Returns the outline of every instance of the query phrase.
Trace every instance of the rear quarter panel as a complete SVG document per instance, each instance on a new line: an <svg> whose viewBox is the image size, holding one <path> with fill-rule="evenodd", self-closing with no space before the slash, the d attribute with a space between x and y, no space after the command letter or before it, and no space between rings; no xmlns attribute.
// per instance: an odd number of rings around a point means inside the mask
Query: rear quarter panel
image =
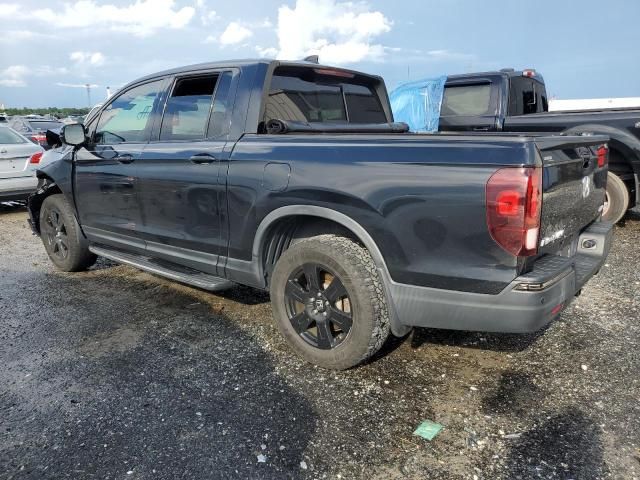
<svg viewBox="0 0 640 480"><path fill-rule="evenodd" d="M516 276L516 259L501 249L491 238L487 230L485 208L485 186L488 179L499 166L533 162L530 146L524 143L482 139L449 138L437 135L352 136L306 135L246 135L234 148L228 169L230 257L249 260L256 227L266 215L283 205L313 205L333 209L350 217L367 230L382 252L393 280L401 283L485 293L497 293ZM285 190L269 189L263 182L265 165L274 162L290 166L290 175Z"/></svg>

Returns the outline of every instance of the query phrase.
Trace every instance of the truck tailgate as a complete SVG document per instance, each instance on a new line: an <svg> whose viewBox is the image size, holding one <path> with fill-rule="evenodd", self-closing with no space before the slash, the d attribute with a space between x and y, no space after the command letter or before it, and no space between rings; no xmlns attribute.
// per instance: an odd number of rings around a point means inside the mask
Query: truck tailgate
<svg viewBox="0 0 640 480"><path fill-rule="evenodd" d="M535 138L535 142L541 154L543 166L543 194L540 233L539 253L556 253L565 249L567 255L572 255L572 244L578 237L580 232L600 216L604 200L607 175L607 163L598 162L598 149L606 144L609 139L605 136L555 136Z"/></svg>

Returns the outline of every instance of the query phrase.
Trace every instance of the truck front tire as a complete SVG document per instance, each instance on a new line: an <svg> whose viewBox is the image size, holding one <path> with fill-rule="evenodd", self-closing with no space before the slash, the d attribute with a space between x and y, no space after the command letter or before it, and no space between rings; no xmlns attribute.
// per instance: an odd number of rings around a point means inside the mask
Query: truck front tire
<svg viewBox="0 0 640 480"><path fill-rule="evenodd" d="M301 357L310 362L325 368L341 370L352 367L366 360L379 350L389 334L389 320L384 290L372 257L366 249L348 238L335 235L320 235L303 240L293 245L282 254L274 269L270 284L271 299L275 322L286 340Z"/></svg>
<svg viewBox="0 0 640 480"><path fill-rule="evenodd" d="M613 173L609 172L607 177L607 181L605 203L603 213L603 219L615 223L621 220L625 214L629 206L629 192L624 182L618 176Z"/></svg>
<svg viewBox="0 0 640 480"><path fill-rule="evenodd" d="M40 211L40 234L46 251L51 260L58 269L67 272L72 272L85 270L96 262L96 256L89 251L87 241L83 235L71 208L61 193L48 196L43 202Z"/></svg>

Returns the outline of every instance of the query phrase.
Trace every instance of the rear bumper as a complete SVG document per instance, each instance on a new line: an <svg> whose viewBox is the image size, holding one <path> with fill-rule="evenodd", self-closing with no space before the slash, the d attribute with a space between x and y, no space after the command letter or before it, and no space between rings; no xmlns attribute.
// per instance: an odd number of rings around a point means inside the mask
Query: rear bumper
<svg viewBox="0 0 640 480"><path fill-rule="evenodd" d="M38 179L34 176L26 176L23 177L0 179L0 201L17 200L23 200L27 198L29 194L33 193L37 187Z"/></svg>
<svg viewBox="0 0 640 480"><path fill-rule="evenodd" d="M548 255L538 260L533 271L516 279L498 295L480 294L420 287L391 282L389 294L398 319L402 325L462 330L521 333L537 331L554 319L604 263L612 242L613 224L599 222L591 226L580 235L577 254L570 258ZM594 246L587 244L591 248L585 248L586 240L594 240Z"/></svg>

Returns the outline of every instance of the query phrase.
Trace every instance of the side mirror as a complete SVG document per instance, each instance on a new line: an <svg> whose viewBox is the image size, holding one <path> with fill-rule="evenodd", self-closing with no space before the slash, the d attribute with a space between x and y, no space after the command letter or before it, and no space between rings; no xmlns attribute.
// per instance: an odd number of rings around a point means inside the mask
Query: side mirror
<svg viewBox="0 0 640 480"><path fill-rule="evenodd" d="M81 145L86 141L85 128L83 124L79 123L69 124L62 127L60 135L61 139L65 144L73 146L77 146Z"/></svg>

